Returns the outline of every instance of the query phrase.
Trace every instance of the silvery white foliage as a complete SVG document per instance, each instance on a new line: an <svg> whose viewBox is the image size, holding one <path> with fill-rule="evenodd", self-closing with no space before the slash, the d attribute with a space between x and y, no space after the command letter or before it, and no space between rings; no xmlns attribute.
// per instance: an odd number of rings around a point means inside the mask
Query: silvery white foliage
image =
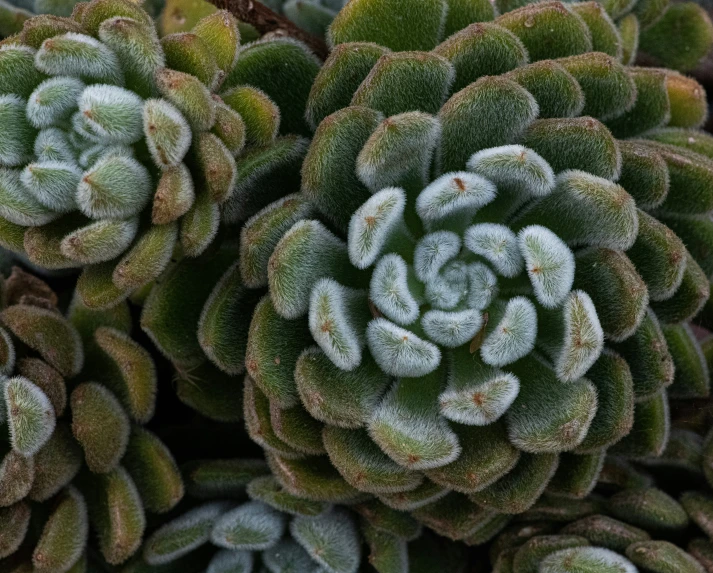
<svg viewBox="0 0 713 573"><path fill-rule="evenodd" d="M235 551L224 549L219 551L214 555L209 564L206 573L251 573L253 570L254 560L253 553L249 551Z"/></svg>
<svg viewBox="0 0 713 573"><path fill-rule="evenodd" d="M312 559L324 568L328 573L354 573L358 571L361 559L361 548L360 537L353 519L344 509L334 509L329 512L316 517L298 516L293 519L290 525L290 532L294 540L301 545Z"/></svg>
<svg viewBox="0 0 713 573"><path fill-rule="evenodd" d="M520 296L512 298L508 301L501 319L489 331L481 348L481 356L486 363L493 366L501 367L514 362L530 353L534 347L537 335L537 314L534 304L525 297Z"/></svg>
<svg viewBox="0 0 713 573"><path fill-rule="evenodd" d="M570 290L574 281L575 265L574 255L563 241L547 228L537 225L532 225L521 230L518 235L518 240L520 251L525 261L525 266L537 300L546 308L554 308L560 306Z"/></svg>
<svg viewBox="0 0 713 573"><path fill-rule="evenodd" d="M507 145L483 150L471 156L467 163L467 168L471 171L481 175L497 185L516 191L525 199L549 194L555 186L555 175L550 165L538 154L532 150L520 145Z"/></svg>
<svg viewBox="0 0 713 573"><path fill-rule="evenodd" d="M460 237L455 233L448 231L439 231L425 235L417 244L414 254L414 268L416 276L421 282L426 283L435 278L443 266L458 255L462 245Z"/></svg>
<svg viewBox="0 0 713 573"><path fill-rule="evenodd" d="M364 269L370 266L375 262L379 255L389 249L391 241L405 235L403 216L406 203L406 193L400 188L386 188L375 194L364 203L351 217L348 233L348 250L350 260L354 266L360 269Z"/></svg>
<svg viewBox="0 0 713 573"><path fill-rule="evenodd" d="M511 373L497 371L489 378L476 384L468 384L466 380L458 384L450 382L448 388L440 395L439 400L442 415L452 421L466 425L485 426L497 421L510 407L517 397L520 387L519 379Z"/></svg>
<svg viewBox="0 0 713 573"><path fill-rule="evenodd" d="M82 93L78 101L79 112L84 116L93 133L97 134L104 143L130 145L142 138L142 112L143 100L133 92L113 85L89 85Z"/></svg>
<svg viewBox="0 0 713 573"><path fill-rule="evenodd" d="M113 154L98 160L88 171L84 172L77 188L76 200L80 210L89 217L98 219L105 218L127 218L140 213L151 197L151 180L147 169L135 159Z"/></svg>
<svg viewBox="0 0 713 573"><path fill-rule="evenodd" d="M563 344L555 363L555 369L560 380L567 382L576 380L584 376L602 353L604 344L604 333L597 315L595 307L589 295L582 291L574 291L569 294L564 305L564 331Z"/></svg>
<svg viewBox="0 0 713 573"><path fill-rule="evenodd" d="M467 269L468 287L468 294L466 300L467 307L475 309L482 310L487 308L497 296L499 291L498 286L497 277L493 271L486 265L480 262L476 262L468 265Z"/></svg>
<svg viewBox="0 0 713 573"><path fill-rule="evenodd" d="M447 263L443 270L426 284L425 295L426 300L434 307L441 310L453 310L460 305L467 293L468 289L468 282L467 265L462 261L457 260Z"/></svg>
<svg viewBox="0 0 713 573"><path fill-rule="evenodd" d="M376 318L369 323L366 333L368 346L373 357L383 371L396 377L416 377L423 376L434 371L440 363L441 353L438 347L432 343L420 338L410 331L400 327L383 318Z"/></svg>
<svg viewBox="0 0 713 573"><path fill-rule="evenodd" d="M118 145L106 146L101 144L97 144L83 150L80 154L78 160L79 165L85 169L92 167L98 160L111 156L119 156L129 158L134 158L134 154L131 147L124 145Z"/></svg>
<svg viewBox="0 0 713 573"><path fill-rule="evenodd" d="M252 551L263 550L274 545L282 536L286 527L286 516L266 504L256 501L250 501L222 515L215 524L211 533L211 541L216 545L227 549Z"/></svg>
<svg viewBox="0 0 713 573"><path fill-rule="evenodd" d="M437 117L418 111L412 111L390 117L383 121L372 134L363 147L356 161L356 173L360 180L373 192L395 184L412 174L416 174L422 181L427 177L431 159L441 133L441 124Z"/></svg>
<svg viewBox="0 0 713 573"><path fill-rule="evenodd" d="M227 502L220 501L203 504L189 511L158 528L147 540L144 546L143 556L147 564L154 566L162 565L170 562L189 553L208 542L211 537L211 532L216 522L232 506ZM190 530L193 535L193 539L190 543L186 543L163 552L157 552L156 545L165 549L164 541L172 538L175 533Z"/></svg>
<svg viewBox="0 0 713 573"><path fill-rule="evenodd" d="M332 279L326 278L318 281L312 289L309 313L309 327L314 339L334 364L343 370L351 371L361 363L363 348L365 344L365 327L368 319L362 309L368 309L366 292L344 287Z"/></svg>
<svg viewBox="0 0 713 573"><path fill-rule="evenodd" d="M462 451L457 437L448 424L439 414L438 404L434 402L424 402L419 392L413 387L413 383L430 386L434 380L398 380L377 407L368 423L367 429L372 440L392 459L402 466L415 470L425 470L444 466L456 460ZM406 382L412 383L409 387Z"/></svg>
<svg viewBox="0 0 713 573"><path fill-rule="evenodd" d="M44 40L35 56L35 67L44 73L55 76L71 76L96 81L103 81L113 85L123 85L124 79L121 67L115 53L101 42L93 37L79 33L69 32L62 35L52 37Z"/></svg>
<svg viewBox="0 0 713 573"><path fill-rule="evenodd" d="M73 142L77 147L81 148L77 143L81 142L84 147L102 143L102 138L100 134L96 132L94 126L88 121L86 116L78 111L77 111L70 117L71 124L74 131L73 135L77 138Z"/></svg>
<svg viewBox="0 0 713 573"><path fill-rule="evenodd" d="M69 140L67 134L58 128L51 127L40 131L35 139L34 148L34 153L37 157L37 162L52 161L67 161L71 162L75 160L75 153L72 145Z"/></svg>
<svg viewBox="0 0 713 573"><path fill-rule="evenodd" d="M192 133L188 122L178 109L172 104L162 99L149 99L144 103L143 114L143 131L154 162L159 168L165 168L177 165L183 160L191 144Z"/></svg>
<svg viewBox="0 0 713 573"><path fill-rule="evenodd" d="M481 311L470 309L465 309L458 311L451 312L440 310L432 310L425 312L421 320L421 325L429 338L438 344L450 348L454 348L464 344L473 338L483 326L483 317Z"/></svg>
<svg viewBox="0 0 713 573"><path fill-rule="evenodd" d="M23 456L33 456L50 438L55 428L56 421L54 408L49 399L41 389L25 377L17 376L7 380L4 384L4 400L6 408L6 417L9 428L11 447Z"/></svg>
<svg viewBox="0 0 713 573"><path fill-rule="evenodd" d="M499 274L506 277L513 277L520 273L523 267L523 260L517 242L517 236L507 226L493 223L481 223L469 227L466 231L464 241L466 247L472 252L483 257L491 263Z"/></svg>
<svg viewBox="0 0 713 573"><path fill-rule="evenodd" d="M417 282L415 277L408 276L414 273L400 255L390 254L381 258L375 268L371 278L369 295L376 308L395 323L405 326L413 323L418 319L420 310L419 305L423 298L414 293L417 288Z"/></svg>
<svg viewBox="0 0 713 573"><path fill-rule="evenodd" d="M120 255L127 249L134 239L138 231L139 225L138 216L127 219L113 220L98 220L65 236L60 243L60 251L67 257L73 260L87 264L95 264L112 260ZM83 236L92 236L95 240L87 242L95 248L85 253L86 247L79 238Z"/></svg>
<svg viewBox="0 0 713 573"><path fill-rule="evenodd" d="M270 573L319 573L320 568L317 564L298 543L289 538L285 538L274 546L266 550L262 554L262 562Z"/></svg>
<svg viewBox="0 0 713 573"><path fill-rule="evenodd" d="M82 171L75 163L68 161L45 161L28 164L23 170L20 179L26 190L39 202L50 210L62 213L74 210L77 206L75 196L77 187L82 175Z"/></svg>
<svg viewBox="0 0 713 573"><path fill-rule="evenodd" d="M428 229L436 228L440 225L450 223L453 219L470 218L483 206L489 203L496 197L497 189L492 182L476 174L465 172L455 172L442 175L427 186L418 196L416 202L416 209L417 213Z"/></svg>
<svg viewBox="0 0 713 573"><path fill-rule="evenodd" d="M571 571L575 573L638 573L637 567L623 556L611 550L600 547L585 547L563 549L549 555L540 563L539 573L562 573Z"/></svg>
<svg viewBox="0 0 713 573"><path fill-rule="evenodd" d="M57 218L58 214L48 209L27 192L20 179L20 171L0 167L0 216L15 224L25 226L39 226L48 223Z"/></svg>
<svg viewBox="0 0 713 573"><path fill-rule="evenodd" d="M24 100L16 95L0 95L0 124L3 130L3 136L0 140L0 166L15 167L20 165L28 159L29 153L26 142L30 141L32 137L32 130L27 121L24 109L26 104Z"/></svg>
<svg viewBox="0 0 713 573"><path fill-rule="evenodd" d="M78 99L86 86L82 81L74 77L60 77L51 77L39 84L28 98L26 113L28 121L37 129L48 128L68 119L76 108Z"/></svg>

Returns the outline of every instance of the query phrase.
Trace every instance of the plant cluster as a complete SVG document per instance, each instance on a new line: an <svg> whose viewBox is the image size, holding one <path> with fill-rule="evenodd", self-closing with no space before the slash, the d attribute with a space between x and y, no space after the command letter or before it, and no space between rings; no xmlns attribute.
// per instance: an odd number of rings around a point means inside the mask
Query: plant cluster
<svg viewBox="0 0 713 573"><path fill-rule="evenodd" d="M2 393L0 415L2 458L0 465L0 564L8 571L30 562L32 571L52 573L85 571L90 528L104 562L120 565L141 547L148 515L168 512L183 498L183 480L171 453L155 434L143 427L154 415L157 386L155 367L150 354L130 337L132 322L126 303L106 312L90 311L75 296L65 316L58 308L58 298L44 282L15 268L9 278L0 282L0 345Z"/></svg>
<svg viewBox="0 0 713 573"><path fill-rule="evenodd" d="M44 269L83 268L79 286L85 300L101 306L113 305L159 277L176 250L193 258L206 250L218 232L221 216L233 223L248 217L271 197L261 186L290 184L307 143L298 135L279 136L280 129L291 132L306 131L300 102L318 69L318 62L301 44L285 38L255 43L239 52L238 23L226 12L218 12L199 21L192 31L158 38L153 21L143 9L128 0L103 0L79 5L71 18L40 16L28 21L20 34L0 46L0 114L4 134L0 158L0 242ZM285 81L293 84L294 94L282 111L265 91L277 91Z"/></svg>
<svg viewBox="0 0 713 573"><path fill-rule="evenodd" d="M499 573L713 571L709 542L689 543L692 522L710 534L710 401L713 317L713 137L700 130L708 115L703 86L673 68L633 66L635 61L692 69L713 44L713 25L697 5L647 1L514 4L451 0L367 0L279 3L273 7L327 40L331 50L324 64L297 40L273 35L240 46L241 26L231 14L200 5L180 20L190 29L160 35L148 12L127 0L95 0L77 5L70 17L36 16L0 47L0 245L42 270L81 272L65 317L48 285L16 270L2 290L0 351L7 450L0 472L0 566L79 572L90 561L123 571L319 573L465 571L469 546L489 545L491 566ZM141 329L174 370L176 396L216 429L237 433L242 425L267 458L196 458L144 428L154 412L157 380L154 358L130 337L129 299L139 312ZM178 6L169 4L160 20L165 33Z"/></svg>

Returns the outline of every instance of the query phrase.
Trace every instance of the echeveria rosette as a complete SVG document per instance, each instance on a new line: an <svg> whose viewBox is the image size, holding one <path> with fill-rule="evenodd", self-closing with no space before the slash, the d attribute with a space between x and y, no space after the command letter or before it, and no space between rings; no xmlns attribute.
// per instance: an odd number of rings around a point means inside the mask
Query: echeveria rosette
<svg viewBox="0 0 713 573"><path fill-rule="evenodd" d="M56 573L85 570L91 552L114 566L124 562L138 550L146 529L147 515L168 512L183 498L183 480L171 453L156 435L143 427L153 416L156 398L156 371L150 354L130 337L132 321L126 302L107 312L91 311L75 297L66 316L57 308L57 297L43 282L16 269L9 278L0 280L3 304L0 313L0 407L0 566Z"/></svg>
<svg viewBox="0 0 713 573"><path fill-rule="evenodd" d="M589 37L570 7L548 2L510 12L492 24L473 24L429 52L393 52L374 44L344 42L335 48L315 82L306 113L317 129L303 166L302 196L273 204L248 222L242 232L240 267L244 286L268 286L269 294L256 307L247 341L245 409L249 432L265 449L276 477L289 492L318 500L346 501L368 493L450 537L480 544L512 515L528 510L546 489L565 497L583 497L596 485L605 451L636 459L661 455L669 438L668 399L708 396L708 369L687 322L709 297L707 254L693 230L710 228L712 170L705 146L711 138L694 130L706 116L702 105L695 120L676 105L679 94L702 103L702 88L672 72L622 66L617 55L587 53ZM572 24L555 43L543 42L557 18ZM346 8L330 28L333 38L347 14ZM221 348L217 328L209 349ZM354 24L360 35L374 30Z"/></svg>
<svg viewBox="0 0 713 573"><path fill-rule="evenodd" d="M574 8L554 2L527 6L487 23L472 24L429 51L405 52L379 23L401 7L379 2L384 17L375 21L345 9L331 26L332 37L350 13L360 37L336 45L312 87L305 118L317 129L302 166L302 190L272 202L244 223L239 242L227 241L203 258L178 262L152 290L143 307L142 326L178 368L178 397L205 415L227 423L244 417L251 437L266 450L275 477L289 493L307 499L338 503L375 496L388 507L405 512L442 534L474 544L485 542L515 515L532 506L546 489L563 497L584 497L596 485L605 451L636 459L661 455L669 436L668 396L685 399L708 395L707 369L687 323L709 296L710 257L703 239L710 225L712 167L709 136L696 130L706 117L705 93L697 82L669 70L623 66L615 32L602 11L587 24ZM437 43L439 17L418 11L425 23L412 31L427 50ZM700 376L674 378L674 366L685 365ZM234 379L248 370L243 387Z"/></svg>
<svg viewBox="0 0 713 573"><path fill-rule="evenodd" d="M295 497L284 490L270 474L269 466L263 460L243 459L204 459L187 462L182 468L186 481L187 498L192 502L190 508L161 524L147 537L142 550L125 568L126 573L162 567L185 573L204 571L211 573L234 571L245 573L264 571L271 573L304 572L354 573L358 571L425 572L437 566L454 573L465 571L467 555L464 547L426 532L414 518L389 508L376 500L363 501L347 507Z"/></svg>
<svg viewBox="0 0 713 573"><path fill-rule="evenodd" d="M85 302L95 308L109 308L159 276L174 255L195 257L204 252L215 238L223 216L228 223L237 223L282 194L269 189L292 184L307 141L296 135L279 136L280 132L308 132L302 115L311 79L319 68L315 57L302 45L285 37L241 47L236 19L223 10L198 21L191 32L167 35L159 40L152 19L143 9L127 0L96 0L79 6L71 18L39 16L27 22L18 38L0 47L2 146L0 153L0 206L2 246L27 256L32 263L47 269L84 268L78 287ZM283 96L281 86L295 79L290 99ZM281 111L275 102L287 102Z"/></svg>

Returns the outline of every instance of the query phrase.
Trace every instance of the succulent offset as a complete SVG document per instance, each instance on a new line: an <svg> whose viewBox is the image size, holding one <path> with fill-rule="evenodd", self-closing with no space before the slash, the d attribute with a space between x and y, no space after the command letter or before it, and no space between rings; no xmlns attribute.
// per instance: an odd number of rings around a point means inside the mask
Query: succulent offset
<svg viewBox="0 0 713 573"><path fill-rule="evenodd" d="M140 548L146 527L146 514L168 512L184 497L183 479L168 449L154 433L142 427L153 417L157 387L155 365L149 353L130 338L131 316L125 303L107 312L90 311L75 297L66 317L57 309L57 296L42 281L15 269L7 280L1 280L2 306L0 321L2 368L2 461L0 465L0 563L8 567L30 562L34 571L60 572L85 570L89 544L98 549L106 563L121 564Z"/></svg>
<svg viewBox="0 0 713 573"><path fill-rule="evenodd" d="M170 34L159 40L152 21L144 10L127 0L98 0L78 7L72 19L40 16L27 22L20 36L0 47L1 109L4 136L0 157L0 210L3 246L27 256L32 262L46 269L84 268L79 288L85 301L93 307L109 307L158 277L175 252L194 257L206 250L218 232L221 214L231 222L241 221L261 206L263 189L253 190L267 180L276 185L294 178L292 164L303 154L306 142L297 135L278 137L280 127L293 132L306 131L300 104L318 67L317 60L302 45L287 38L255 43L239 52L239 34L235 18L220 11L198 22L191 33ZM289 78L297 78L291 100L282 111L258 85L274 91Z"/></svg>

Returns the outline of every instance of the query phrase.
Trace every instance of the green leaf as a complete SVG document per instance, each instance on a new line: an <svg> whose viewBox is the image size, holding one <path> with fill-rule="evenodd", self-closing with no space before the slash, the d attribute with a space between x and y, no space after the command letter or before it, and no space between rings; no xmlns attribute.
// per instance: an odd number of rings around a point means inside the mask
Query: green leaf
<svg viewBox="0 0 713 573"><path fill-rule="evenodd" d="M439 42L444 30L449 5L443 0L429 0L425 1L411 0L359 0L350 4L340 11L327 32L327 41L332 46L349 42L373 42L396 51L419 50L432 50Z"/></svg>

